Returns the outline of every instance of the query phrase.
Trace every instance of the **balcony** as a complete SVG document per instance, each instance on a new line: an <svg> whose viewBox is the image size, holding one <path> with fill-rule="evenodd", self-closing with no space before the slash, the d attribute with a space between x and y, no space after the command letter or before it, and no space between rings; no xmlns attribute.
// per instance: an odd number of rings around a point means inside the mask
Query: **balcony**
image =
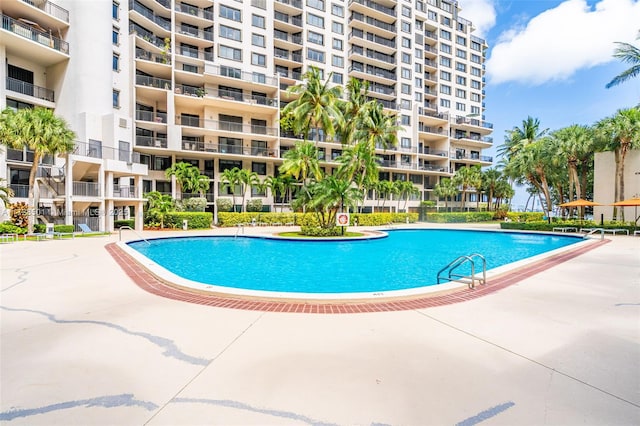
<svg viewBox="0 0 640 426"><path fill-rule="evenodd" d="M114 184L113 189L113 198L140 198L139 192L135 186L129 185L123 186Z"/></svg>
<svg viewBox="0 0 640 426"><path fill-rule="evenodd" d="M238 68L234 68L226 66L212 65L214 66L207 66L205 72L208 74L231 78L250 83L260 83L272 86L277 86L277 78L266 76L261 76L261 81L257 81L257 76L251 72L245 72Z"/></svg>
<svg viewBox="0 0 640 426"><path fill-rule="evenodd" d="M49 89L38 86L19 80L13 78L7 77L6 82L6 89L9 91L15 92L34 97L51 102L54 102L54 91Z"/></svg>
<svg viewBox="0 0 640 426"><path fill-rule="evenodd" d="M73 196L90 197L100 197L100 185L95 182L73 181L72 186Z"/></svg>
<svg viewBox="0 0 640 426"><path fill-rule="evenodd" d="M184 150L200 152L209 152L231 154L249 156L255 156L277 158L278 156L278 150L276 149L255 147L247 147L235 145L212 143L214 142L207 142L184 140L182 142L182 149Z"/></svg>
<svg viewBox="0 0 640 426"><path fill-rule="evenodd" d="M358 55L363 57L381 62L395 66L396 62L394 55L390 55L379 52L372 49L365 49L357 45L353 45L352 49L348 52L350 56L354 55Z"/></svg>
<svg viewBox="0 0 640 426"><path fill-rule="evenodd" d="M100 159L109 160L124 161L128 163L134 163L139 164L141 163L139 153L126 150L122 150L110 147L105 147L100 145L96 145L84 142L80 142L76 141L73 155L81 156Z"/></svg>
<svg viewBox="0 0 640 426"><path fill-rule="evenodd" d="M278 128L274 127L265 126L232 122L203 119L197 117L185 116L176 116L176 124L184 126L202 128L218 131L238 133L246 133L270 136L278 136Z"/></svg>
<svg viewBox="0 0 640 426"><path fill-rule="evenodd" d="M22 0L23 2L43 11L48 14L64 22L69 23L69 12L65 9L51 2L46 0L37 2L33 0Z"/></svg>
<svg viewBox="0 0 640 426"><path fill-rule="evenodd" d="M175 11L189 15L198 17L204 19L208 21L213 21L214 17L213 12L209 11L190 5L179 3L176 2L175 7Z"/></svg>
<svg viewBox="0 0 640 426"><path fill-rule="evenodd" d="M29 185L17 184L9 184L9 188L13 191L13 197L18 198L28 198L29 189Z"/></svg>
<svg viewBox="0 0 640 426"><path fill-rule="evenodd" d="M170 55L161 55L155 54L140 48L136 48L136 59L140 59L156 63L171 65L171 59Z"/></svg>
<svg viewBox="0 0 640 426"><path fill-rule="evenodd" d="M231 100L240 102L244 102L253 105L258 105L278 107L278 103L276 98L268 97L259 95L255 95L251 93L239 93L235 91L231 91L223 89L219 90L213 90L208 92L209 96L215 97L227 100Z"/></svg>
<svg viewBox="0 0 640 426"><path fill-rule="evenodd" d="M355 4L364 6L367 8L372 9L390 17L396 18L397 14L394 8L387 7L370 0L350 0L349 5L351 6ZM369 15L371 14L369 10Z"/></svg>
<svg viewBox="0 0 640 426"><path fill-rule="evenodd" d="M36 28L33 26L2 14L2 29L3 29L27 39L45 46L67 55L69 54L69 44L65 41L49 33Z"/></svg>
<svg viewBox="0 0 640 426"><path fill-rule="evenodd" d="M151 136L145 136L137 135L135 139L135 146L140 147L168 148L167 137Z"/></svg>
<svg viewBox="0 0 640 426"><path fill-rule="evenodd" d="M143 121L167 124L167 113L142 110L136 110L136 120Z"/></svg>
<svg viewBox="0 0 640 426"><path fill-rule="evenodd" d="M137 1L134 0L129 2L129 9L134 11L153 22L159 26L163 29L169 31L171 30L171 21L168 19L150 12L149 9L143 6Z"/></svg>
<svg viewBox="0 0 640 426"><path fill-rule="evenodd" d="M208 51L200 49L192 48L185 46L179 46L177 49L177 54L186 57L199 59L211 62L215 61L214 60L213 52Z"/></svg>
<svg viewBox="0 0 640 426"><path fill-rule="evenodd" d="M388 23L382 21L365 15L354 11L349 19L349 22L352 23L355 21L363 23L376 28L377 29L386 31L395 35L396 31L396 25Z"/></svg>
<svg viewBox="0 0 640 426"><path fill-rule="evenodd" d="M171 80L159 78L140 75L136 75L136 85L163 89L167 90L171 90L172 86Z"/></svg>

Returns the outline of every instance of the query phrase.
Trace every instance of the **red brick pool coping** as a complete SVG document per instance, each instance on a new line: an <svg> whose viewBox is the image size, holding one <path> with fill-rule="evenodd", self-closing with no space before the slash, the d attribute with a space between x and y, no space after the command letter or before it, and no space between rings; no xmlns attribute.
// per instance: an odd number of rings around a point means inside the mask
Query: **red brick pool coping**
<svg viewBox="0 0 640 426"><path fill-rule="evenodd" d="M129 277L143 290L162 297L185 302L223 308L275 312L335 314L380 312L422 309L473 300L502 289L598 247L610 241L606 240L592 240L592 243L581 246L488 279L486 285L478 285L473 289L463 288L444 292L430 293L399 298L347 300L319 300L269 299L204 292L173 285L152 274L115 243L106 244L106 249Z"/></svg>

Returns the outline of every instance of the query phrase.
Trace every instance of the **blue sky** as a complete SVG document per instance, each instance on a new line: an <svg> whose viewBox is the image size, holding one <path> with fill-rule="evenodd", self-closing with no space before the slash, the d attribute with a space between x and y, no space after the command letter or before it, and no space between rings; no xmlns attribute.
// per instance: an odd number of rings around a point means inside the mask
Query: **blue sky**
<svg viewBox="0 0 640 426"><path fill-rule="evenodd" d="M473 22L477 30L474 34L484 38L489 44L488 60L486 64L486 120L494 125L494 147L486 153L495 157L495 151L504 140L505 131L519 125L529 116L540 119L541 127L553 130L575 124L590 125L601 119L614 114L617 110L640 104L640 77L610 89L604 87L611 79L629 66L612 57L616 41L640 45L640 40L636 40L640 27L640 0L460 0L461 16ZM527 196L523 190L513 200L514 209L525 203Z"/></svg>

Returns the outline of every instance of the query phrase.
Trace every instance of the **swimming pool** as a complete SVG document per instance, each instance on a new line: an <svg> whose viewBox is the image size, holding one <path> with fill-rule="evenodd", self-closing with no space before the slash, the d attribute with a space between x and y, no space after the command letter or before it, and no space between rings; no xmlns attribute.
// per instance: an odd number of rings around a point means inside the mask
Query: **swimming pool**
<svg viewBox="0 0 640 426"><path fill-rule="evenodd" d="M583 238L553 235L462 230L391 230L386 238L339 241L284 240L261 237L237 237L221 236L164 238L145 241L131 242L127 245L165 270L185 280L210 286L265 292L317 294L353 293L358 294L374 293L421 288L436 285L438 271L458 256L480 253L485 256L488 270L496 268L579 242Z"/></svg>

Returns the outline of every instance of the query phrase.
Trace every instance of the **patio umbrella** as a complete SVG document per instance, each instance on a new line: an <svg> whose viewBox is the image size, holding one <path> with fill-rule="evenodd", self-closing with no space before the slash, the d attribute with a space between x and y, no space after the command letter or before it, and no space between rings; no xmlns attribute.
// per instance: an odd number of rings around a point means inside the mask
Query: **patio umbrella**
<svg viewBox="0 0 640 426"><path fill-rule="evenodd" d="M582 199L578 199L573 201L565 203L558 205L561 207L577 207L596 206L603 206L603 204L595 202Z"/></svg>
<svg viewBox="0 0 640 426"><path fill-rule="evenodd" d="M575 208L579 207L596 206L602 206L603 204L587 200L582 199L578 199L570 202L564 203L563 203L558 206L562 207ZM582 219L582 215L583 213L580 214L580 219Z"/></svg>
<svg viewBox="0 0 640 426"><path fill-rule="evenodd" d="M636 224L639 218L640 218L637 213L637 207L640 206L640 197L635 197L633 198L632 198L613 203L612 206L624 207L628 207L632 206L635 207L635 212L634 216L635 218L635 222Z"/></svg>

